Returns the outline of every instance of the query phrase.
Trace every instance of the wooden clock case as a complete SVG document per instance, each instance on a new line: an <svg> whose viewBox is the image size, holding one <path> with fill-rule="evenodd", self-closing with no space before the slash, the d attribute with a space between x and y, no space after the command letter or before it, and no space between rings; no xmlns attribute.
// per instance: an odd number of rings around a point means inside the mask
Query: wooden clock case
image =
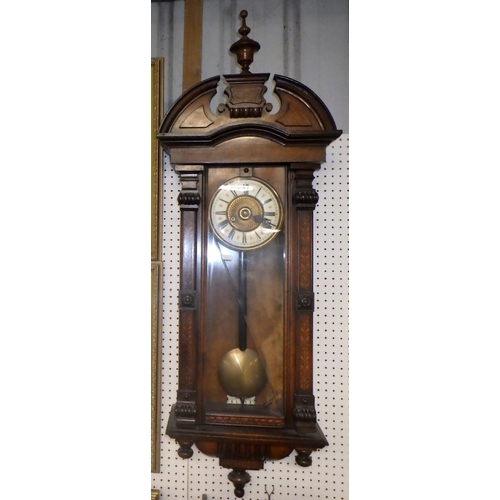
<svg viewBox="0 0 500 500"><path fill-rule="evenodd" d="M314 227L313 212L319 197L312 184L315 172L325 160L325 148L341 134L327 108L311 89L288 77L274 74L274 93L279 101L279 109L274 111L264 98L269 74L251 74L248 68L259 45L249 38L243 11L242 38L231 47L243 69L241 74L223 76L228 85L225 89L226 102L219 104L215 113L211 110L211 103L217 93L220 76L204 80L187 91L178 99L163 120L157 136L175 171L180 176L181 190L178 196L180 212L179 367L177 400L171 409L166 434L179 443L178 455L184 458L191 458L193 443L204 454L219 458L220 465L232 470L228 477L234 484L236 497L244 496L244 486L251 478L246 471L262 469L266 460L280 460L296 451L296 463L301 466L312 465L311 453L329 444L317 423L313 387L313 241ZM204 375L206 351L211 347L206 345L204 310L205 295L208 291L205 280L207 216L206 182L208 169L244 166L251 168L264 166L269 169L285 167L286 257L285 267L286 281L285 321L283 339L283 417L279 422L250 416L235 423L230 414L208 419L205 412Z"/></svg>

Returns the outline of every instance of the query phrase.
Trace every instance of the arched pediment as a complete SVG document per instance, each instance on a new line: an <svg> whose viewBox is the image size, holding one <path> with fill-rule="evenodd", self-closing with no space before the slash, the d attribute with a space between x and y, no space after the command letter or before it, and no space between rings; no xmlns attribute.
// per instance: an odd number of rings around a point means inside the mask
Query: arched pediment
<svg viewBox="0 0 500 500"><path fill-rule="evenodd" d="M310 89L301 83L285 76L274 75L275 88L273 90L279 101L279 109L273 110L272 105L265 100L264 96L267 90L265 83L269 78L269 74L224 75L227 86L224 91L226 101L218 105L215 114L211 108L211 102L217 93L220 77L215 77L202 81L184 93L174 104L164 119L160 127L158 137L163 147L167 150L178 147L216 147L236 137L254 137L273 142L280 146L297 145L312 145L325 147L342 133L337 127L329 111L319 97Z"/></svg>

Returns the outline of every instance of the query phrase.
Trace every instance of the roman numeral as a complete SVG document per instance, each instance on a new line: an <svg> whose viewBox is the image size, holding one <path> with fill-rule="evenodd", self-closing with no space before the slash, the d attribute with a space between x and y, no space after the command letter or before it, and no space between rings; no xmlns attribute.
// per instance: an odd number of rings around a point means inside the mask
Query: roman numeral
<svg viewBox="0 0 500 500"><path fill-rule="evenodd" d="M255 233L259 240L261 240L262 239L259 234L255 231Z"/></svg>
<svg viewBox="0 0 500 500"><path fill-rule="evenodd" d="M228 237L229 240L233 240L236 230L233 228L229 234Z"/></svg>
<svg viewBox="0 0 500 500"><path fill-rule="evenodd" d="M271 198L267 199L267 200L263 202L264 205L272 201L272 198Z"/></svg>
<svg viewBox="0 0 500 500"><path fill-rule="evenodd" d="M273 216L273 218L276 214L276 212L264 212L264 215L267 216Z"/></svg>
<svg viewBox="0 0 500 500"><path fill-rule="evenodd" d="M226 211L216 211L215 214L218 215L226 215Z"/></svg>
<svg viewBox="0 0 500 500"><path fill-rule="evenodd" d="M236 196L237 198L238 194L235 190L231 190L231 192L235 198Z"/></svg>
<svg viewBox="0 0 500 500"><path fill-rule="evenodd" d="M229 224L229 221L226 219L222 221L216 226L220 229L222 229Z"/></svg>
<svg viewBox="0 0 500 500"><path fill-rule="evenodd" d="M243 233L242 238L242 243L245 244L247 243L246 233Z"/></svg>

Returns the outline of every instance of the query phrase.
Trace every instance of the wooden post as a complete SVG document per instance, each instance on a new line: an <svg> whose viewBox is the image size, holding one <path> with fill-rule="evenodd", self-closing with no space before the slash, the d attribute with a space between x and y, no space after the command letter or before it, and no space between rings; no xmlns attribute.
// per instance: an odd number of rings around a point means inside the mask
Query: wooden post
<svg viewBox="0 0 500 500"><path fill-rule="evenodd" d="M183 67L183 93L197 83L201 81L202 34L203 4L203 0L185 0L184 27L184 44Z"/></svg>

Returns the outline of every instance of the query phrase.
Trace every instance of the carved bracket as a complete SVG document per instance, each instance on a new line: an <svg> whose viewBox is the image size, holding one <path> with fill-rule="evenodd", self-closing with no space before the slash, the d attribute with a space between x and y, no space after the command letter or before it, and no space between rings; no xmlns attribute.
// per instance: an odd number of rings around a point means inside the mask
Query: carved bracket
<svg viewBox="0 0 500 500"><path fill-rule="evenodd" d="M293 418L295 422L297 431L300 432L308 432L313 430L316 425L317 417L314 402L314 396L311 394L300 394L295 396L295 402L293 412Z"/></svg>
<svg viewBox="0 0 500 500"><path fill-rule="evenodd" d="M196 391L190 390L177 390L177 401L174 407L174 413L177 419L177 427L188 428L194 427L198 411L196 403Z"/></svg>
<svg viewBox="0 0 500 500"><path fill-rule="evenodd" d="M293 410L293 419L297 422L301 422L316 423L316 411L314 408L314 396L310 394L297 394L295 397L295 406Z"/></svg>

